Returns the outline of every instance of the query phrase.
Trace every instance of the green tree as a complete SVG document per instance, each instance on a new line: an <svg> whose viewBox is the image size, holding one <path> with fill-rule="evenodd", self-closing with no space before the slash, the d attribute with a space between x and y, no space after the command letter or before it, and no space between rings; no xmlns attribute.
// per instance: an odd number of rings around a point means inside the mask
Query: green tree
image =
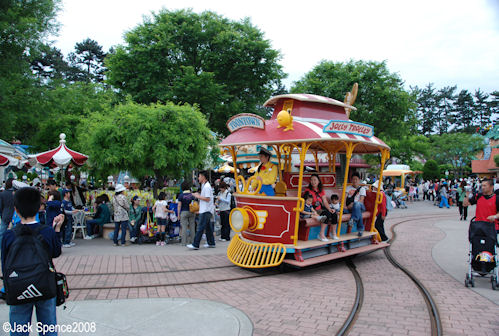
<svg viewBox="0 0 499 336"><path fill-rule="evenodd" d="M483 137L476 135L472 135L464 133L448 133L450 134L434 135L430 136L431 146L431 150L429 156L437 161L438 164L449 164L453 167L454 175L458 175L462 177L464 173L465 167L471 165L471 160L475 159L475 154L484 148L484 144Z"/></svg>
<svg viewBox="0 0 499 336"><path fill-rule="evenodd" d="M437 125L438 115L438 109L439 101L438 96L432 83L430 83L422 89L418 88L417 86L412 88L412 93L416 96L417 108L417 114L418 126L420 133L424 135L428 135L433 133Z"/></svg>
<svg viewBox="0 0 499 336"><path fill-rule="evenodd" d="M357 111L351 111L350 119L364 123L374 126L376 135L384 139L398 138L415 131L415 110L416 106L414 97L404 90L402 81L398 75L389 72L385 62L352 61L346 63L327 61L322 62L296 82L291 89L291 93L311 93L337 99L344 97L346 92L350 91L355 82L359 83L358 95L355 104Z"/></svg>
<svg viewBox="0 0 499 336"><path fill-rule="evenodd" d="M48 83L49 80L61 80L66 78L69 71L70 71L70 67L64 59L64 57L60 50L54 47L47 45L42 45L38 51L38 55L34 57L31 62L30 67L33 73L43 82Z"/></svg>
<svg viewBox="0 0 499 336"><path fill-rule="evenodd" d="M480 89L476 89L474 95L474 105L473 107L475 116L478 120L478 127L483 128L490 124L491 120L491 113L490 104L488 100L489 99L489 95L483 92Z"/></svg>
<svg viewBox="0 0 499 336"><path fill-rule="evenodd" d="M104 61L106 54L102 49L102 47L94 40L88 38L76 44L74 52L70 53L68 57L72 68L70 79L74 81L101 82L104 80L104 73L106 69L104 66Z"/></svg>
<svg viewBox="0 0 499 336"><path fill-rule="evenodd" d="M8 139L14 137L22 138L24 129L18 129L25 120L33 118L34 110L37 100L40 96L40 92L36 86L37 84L30 69L31 60L39 55L39 51L42 47L44 38L58 29L54 19L58 10L59 1L55 0L23 1L11 0L2 0L0 4L0 117L2 123L2 138Z"/></svg>
<svg viewBox="0 0 499 336"><path fill-rule="evenodd" d="M426 180L432 180L439 179L440 177L440 171L438 163L434 160L429 160L424 164L423 171L423 178Z"/></svg>
<svg viewBox="0 0 499 336"><path fill-rule="evenodd" d="M106 65L109 70L106 74L108 82L123 93L130 94L135 102L148 104L158 102L167 102L197 104L207 119L210 128L220 133L228 133L225 124L229 117L241 112L262 113L259 107L278 86L284 75L278 62L280 58L279 52L271 48L269 41L264 39L263 33L251 24L248 18L240 22L231 21L212 12L194 13L190 10L182 10L174 11L163 10L145 19L143 23L125 34L125 45L117 47L106 59Z"/></svg>
<svg viewBox="0 0 499 336"><path fill-rule="evenodd" d="M439 134L443 134L448 132L452 125L455 119L454 112L454 102L456 98L455 92L458 86L449 86L438 90L438 110L436 119L438 132Z"/></svg>
<svg viewBox="0 0 499 336"><path fill-rule="evenodd" d="M477 123L474 117L474 104L473 97L469 91L465 90L461 90L456 99L454 106L455 106L456 124L456 129L459 131L465 132L470 134L475 132L475 130Z"/></svg>
<svg viewBox="0 0 499 336"><path fill-rule="evenodd" d="M391 148L391 157L399 159L402 163L408 165L415 170L418 170L413 167L416 163L418 158L420 159L426 157L430 150L430 143L428 138L422 135L407 135L409 136L404 136L397 139L390 139L386 142Z"/></svg>
<svg viewBox="0 0 499 336"><path fill-rule="evenodd" d="M214 139L206 124L206 120L197 107L186 104L180 106L173 103L142 105L130 101L107 109L103 113L97 112L91 114L79 127L79 136L85 149L94 172L102 175L126 170L136 177L142 177L148 175L154 175L159 180L163 180L164 175L173 178L184 176L182 171L188 171L201 166L207 157L209 148L215 146Z"/></svg>
<svg viewBox="0 0 499 336"><path fill-rule="evenodd" d="M66 140L69 146L74 149L85 152L85 147L80 144L81 137L85 135L77 135L77 129L81 122L93 112L97 112L102 113L111 106L116 103L116 96L112 90L107 90L100 84L78 82L73 84L61 85L44 91L43 97L38 102L38 108L43 112L34 123L32 126L34 131L27 130L29 137L26 141L34 145L36 150L47 150L58 145L59 135L62 132L66 134Z"/></svg>

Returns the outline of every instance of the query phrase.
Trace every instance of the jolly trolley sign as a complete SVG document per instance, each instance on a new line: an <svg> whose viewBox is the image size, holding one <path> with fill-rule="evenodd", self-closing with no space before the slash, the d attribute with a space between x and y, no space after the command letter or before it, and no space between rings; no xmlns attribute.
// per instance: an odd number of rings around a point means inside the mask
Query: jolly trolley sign
<svg viewBox="0 0 499 336"><path fill-rule="evenodd" d="M359 135L368 137L372 137L374 134L374 127L370 125L365 124L351 121L339 120L330 120L324 127L323 132L328 133L341 133Z"/></svg>
<svg viewBox="0 0 499 336"><path fill-rule="evenodd" d="M228 120L226 125L231 133L232 133L239 129L248 127L253 128L261 129L265 129L265 120L261 117L257 115L248 113L243 113L234 116Z"/></svg>

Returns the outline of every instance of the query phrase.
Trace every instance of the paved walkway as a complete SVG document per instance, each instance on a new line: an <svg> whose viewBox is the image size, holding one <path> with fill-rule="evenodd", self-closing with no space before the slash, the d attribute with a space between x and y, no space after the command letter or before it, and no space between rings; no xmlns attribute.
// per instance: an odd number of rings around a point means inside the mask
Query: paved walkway
<svg viewBox="0 0 499 336"><path fill-rule="evenodd" d="M58 307L58 318L61 325L76 322L96 322L96 335L172 334L171 335L329 335L339 330L352 305L355 294L355 287L352 275L342 262L328 264L303 271L217 283L216 278L231 273L242 275L254 274L232 266L224 254L228 243L217 241L217 248L192 251L177 244L160 248L152 245L113 247L112 242L99 239L90 241L78 239L76 248L64 249L62 256L56 260L57 269L69 275L70 287L82 289L72 291L66 310ZM396 227L397 239L391 249L394 256L420 278L436 299L442 316L445 335L499 335L499 320L498 291L492 291L488 280L477 279L475 289L464 288L463 282L467 267L467 223L459 220L457 208L439 209L428 202L415 202L406 210L397 209L390 213L386 223L387 229L393 224L411 218L415 219ZM351 335L427 335L429 331L426 307L419 292L403 274L392 267L381 250L354 261L364 281L366 296L360 316ZM133 284L135 288L84 289L84 287L117 286ZM0 321L8 321L8 307L0 304ZM454 218L423 219L442 214L455 214ZM169 283L163 287L152 287L147 285L156 281ZM143 275L127 275L128 272L139 272ZM475 211L470 208L470 219ZM174 285L187 282L191 284Z"/></svg>

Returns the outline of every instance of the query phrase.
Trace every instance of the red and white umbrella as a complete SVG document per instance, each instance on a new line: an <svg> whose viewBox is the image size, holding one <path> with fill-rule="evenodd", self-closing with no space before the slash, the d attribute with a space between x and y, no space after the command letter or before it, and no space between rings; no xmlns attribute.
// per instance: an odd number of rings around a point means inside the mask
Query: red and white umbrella
<svg viewBox="0 0 499 336"><path fill-rule="evenodd" d="M88 158L88 156L70 149L66 146L65 141L66 136L63 132L60 135L60 145L56 148L36 155L36 160L40 165L49 166L53 163L60 167L66 167L71 162L76 165L80 166L84 164Z"/></svg>

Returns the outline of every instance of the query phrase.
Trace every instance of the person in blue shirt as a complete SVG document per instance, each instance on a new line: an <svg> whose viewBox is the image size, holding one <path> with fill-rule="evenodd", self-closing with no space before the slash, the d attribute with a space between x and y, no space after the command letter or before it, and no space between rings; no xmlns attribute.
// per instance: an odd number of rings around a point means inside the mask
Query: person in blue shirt
<svg viewBox="0 0 499 336"><path fill-rule="evenodd" d="M64 198L62 201L62 207L64 211L64 214L67 218L66 227L65 225L63 236L63 248L69 248L77 245L73 242L71 242L71 239L73 227L73 219L72 215L78 211L74 209L71 200L71 195L72 189L66 189L62 192L64 193Z"/></svg>
<svg viewBox="0 0 499 336"><path fill-rule="evenodd" d="M37 321L43 325L55 327L57 323L56 318L56 297L53 298L19 305L10 306L9 318L11 326L15 324L20 325L26 325L31 322L34 307L36 310ZM17 190L14 196L14 205L16 212L21 219L21 225L27 225L33 230L38 228L41 225L36 221L35 217L39 210L40 206L40 192L34 188L28 187ZM60 230L64 219L64 215L60 215L53 218L54 227L45 226L41 229L40 233L46 241L48 245L48 249L51 258L57 258L61 253L61 237ZM2 268L5 269L5 264L9 251L10 247L16 238L14 231L8 229L4 235L1 244L1 256ZM51 333L49 332L44 335L57 335L57 332ZM43 327L48 329L50 327Z"/></svg>
<svg viewBox="0 0 499 336"><path fill-rule="evenodd" d="M61 214L62 214L62 204L59 191L55 190L51 190L48 194L48 199L46 203L46 225L51 226L53 225L53 221L55 217Z"/></svg>

